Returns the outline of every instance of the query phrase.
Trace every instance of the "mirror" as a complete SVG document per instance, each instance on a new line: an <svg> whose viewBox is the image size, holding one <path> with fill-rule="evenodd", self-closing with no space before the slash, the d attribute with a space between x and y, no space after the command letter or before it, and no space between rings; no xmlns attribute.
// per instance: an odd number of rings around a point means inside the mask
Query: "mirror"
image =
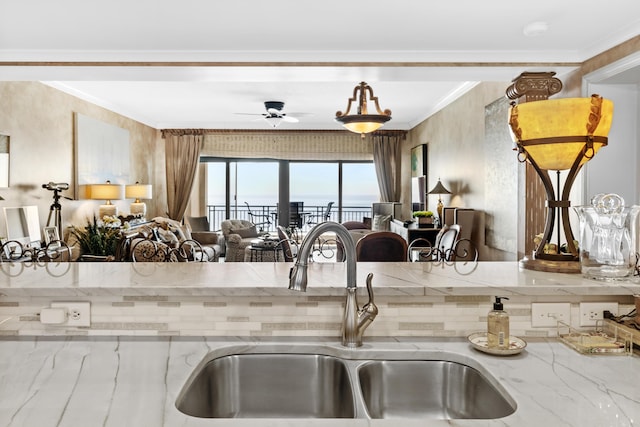
<svg viewBox="0 0 640 427"><path fill-rule="evenodd" d="M28 245L36 247L40 246L41 235L39 218L37 206L27 206L25 207L5 207L4 212L6 221L7 239L17 241L24 245Z"/></svg>
<svg viewBox="0 0 640 427"><path fill-rule="evenodd" d="M426 176L421 176L417 177L412 177L412 212L424 210L426 209Z"/></svg>
<svg viewBox="0 0 640 427"><path fill-rule="evenodd" d="M4 134L0 134L0 188L4 188L9 187L9 151L10 147L9 142L9 135Z"/></svg>

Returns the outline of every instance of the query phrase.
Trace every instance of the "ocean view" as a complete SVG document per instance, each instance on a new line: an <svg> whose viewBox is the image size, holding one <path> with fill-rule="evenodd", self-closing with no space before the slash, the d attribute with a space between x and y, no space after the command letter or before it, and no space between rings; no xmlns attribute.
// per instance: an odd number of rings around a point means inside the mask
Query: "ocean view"
<svg viewBox="0 0 640 427"><path fill-rule="evenodd" d="M241 208L246 207L245 202L252 206L275 206L278 202L278 162L238 162L232 163L230 188L232 203ZM337 163L310 163L299 162L290 164L289 179L290 201L302 201L305 206L325 206L330 202L334 202L334 207L338 206L339 182L339 169ZM373 163L343 163L342 168L342 206L347 207L370 207L372 203L379 201L379 191ZM206 204L211 205L225 205L225 180L226 172L224 163L209 163L207 172L208 180Z"/></svg>

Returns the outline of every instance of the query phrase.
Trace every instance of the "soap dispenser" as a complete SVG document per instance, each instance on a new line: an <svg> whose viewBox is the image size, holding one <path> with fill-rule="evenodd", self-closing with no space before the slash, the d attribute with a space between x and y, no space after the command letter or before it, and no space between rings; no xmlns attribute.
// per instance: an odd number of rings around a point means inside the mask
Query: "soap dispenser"
<svg viewBox="0 0 640 427"><path fill-rule="evenodd" d="M504 349L509 349L509 316L503 309L502 299L509 299L505 297L497 297L496 295L493 309L488 313L487 320L487 344L489 348Z"/></svg>

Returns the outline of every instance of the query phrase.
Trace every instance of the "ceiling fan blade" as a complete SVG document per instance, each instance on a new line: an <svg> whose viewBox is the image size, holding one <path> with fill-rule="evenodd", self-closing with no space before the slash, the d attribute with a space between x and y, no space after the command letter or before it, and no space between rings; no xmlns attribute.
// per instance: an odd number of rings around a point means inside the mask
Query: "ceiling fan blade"
<svg viewBox="0 0 640 427"><path fill-rule="evenodd" d="M296 123L300 121L296 118L288 115L282 115L281 118L283 121L291 123Z"/></svg>
<svg viewBox="0 0 640 427"><path fill-rule="evenodd" d="M259 116L265 116L265 114L263 113L239 113L237 112L232 114L240 115L244 115Z"/></svg>
<svg viewBox="0 0 640 427"><path fill-rule="evenodd" d="M280 116L282 111L275 108L267 108L267 113L272 116Z"/></svg>
<svg viewBox="0 0 640 427"><path fill-rule="evenodd" d="M287 114L288 116L297 117L306 117L315 115L313 113L297 112L288 112Z"/></svg>

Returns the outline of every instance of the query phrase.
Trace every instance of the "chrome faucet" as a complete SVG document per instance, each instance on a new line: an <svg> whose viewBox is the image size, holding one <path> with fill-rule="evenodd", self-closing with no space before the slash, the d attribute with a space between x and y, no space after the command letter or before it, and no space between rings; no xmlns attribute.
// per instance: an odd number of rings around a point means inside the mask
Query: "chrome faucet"
<svg viewBox="0 0 640 427"><path fill-rule="evenodd" d="M356 294L357 289L356 268L356 253L354 241L345 227L335 222L327 221L317 225L310 230L303 240L298 251L296 264L291 268L289 276L289 290L306 291L307 285L307 276L308 260L315 240L326 232L335 232L342 242L346 258L347 270L347 290L345 308L342 325L342 345L348 347L358 347L362 345L362 336L364 331L373 321L378 313L378 309L373 300L374 298L372 286L373 273L368 274L366 282L369 300L360 310L358 306Z"/></svg>

